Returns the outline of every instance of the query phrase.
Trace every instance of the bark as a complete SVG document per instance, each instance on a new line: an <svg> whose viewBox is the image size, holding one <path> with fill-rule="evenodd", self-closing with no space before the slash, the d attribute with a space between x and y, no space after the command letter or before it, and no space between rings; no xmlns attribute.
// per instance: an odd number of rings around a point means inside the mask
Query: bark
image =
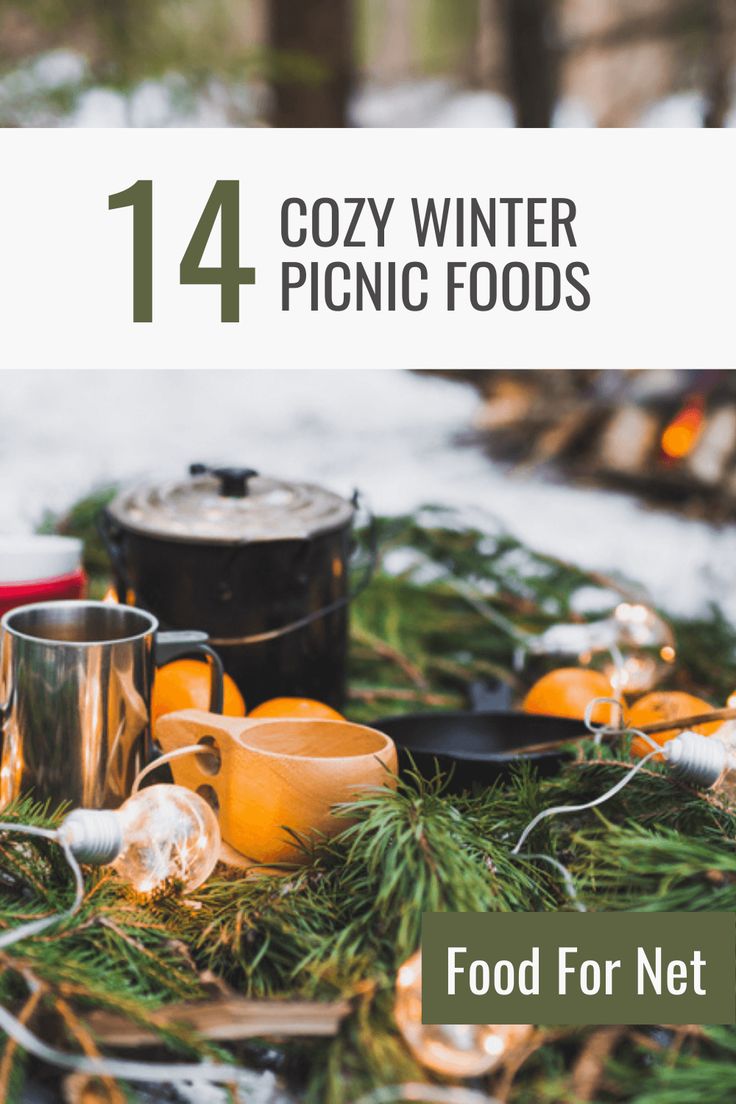
<svg viewBox="0 0 736 1104"><path fill-rule="evenodd" d="M703 126L707 128L719 128L724 126L729 108L731 92L731 71L734 59L729 31L731 31L729 13L732 0L728 0L728 8L725 0L712 0L708 12L708 25L706 67L706 106L703 119Z"/></svg>
<svg viewBox="0 0 736 1104"><path fill-rule="evenodd" d="M554 0L504 0L503 8L509 93L514 106L516 125L524 128L550 127L557 95L558 62L554 20Z"/></svg>
<svg viewBox="0 0 736 1104"><path fill-rule="evenodd" d="M347 125L347 112L353 77L353 23L352 0L270 0L270 43L275 56L273 124L278 127L343 127Z"/></svg>

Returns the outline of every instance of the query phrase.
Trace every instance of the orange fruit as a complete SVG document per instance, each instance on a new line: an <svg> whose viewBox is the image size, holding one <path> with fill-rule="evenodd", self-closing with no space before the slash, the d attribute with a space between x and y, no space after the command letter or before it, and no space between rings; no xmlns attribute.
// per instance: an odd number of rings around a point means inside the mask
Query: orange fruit
<svg viewBox="0 0 736 1104"><path fill-rule="evenodd" d="M281 718L285 717L296 718L342 720L345 719L341 714L327 705L313 699L294 697L278 697L264 702L253 709L249 715L252 718Z"/></svg>
<svg viewBox="0 0 736 1104"><path fill-rule="evenodd" d="M654 691L637 700L627 713L626 722L629 727L640 728L646 725L667 721L673 721L709 712L714 708L705 700L685 692L677 691ZM651 746L640 737L633 737L631 749L635 755L644 756L652 750ZM650 738L660 745L675 737L680 730L675 728L651 734ZM706 736L711 735L719 729L722 722L711 722L701 725L695 726L694 731Z"/></svg>
<svg viewBox="0 0 736 1104"><path fill-rule="evenodd" d="M601 672L586 668L569 667L556 669L546 674L533 685L525 697L522 708L527 713L544 714L583 720L589 702L598 697L617 697L609 680ZM614 706L601 704L593 712L592 720L598 724L615 720Z"/></svg>
<svg viewBox="0 0 736 1104"><path fill-rule="evenodd" d="M181 659L169 663L157 670L154 682L151 713L153 722L164 714L185 709L209 710L211 681L209 664L193 659ZM224 695L223 714L230 716L244 716L246 711L245 701L231 676L224 674Z"/></svg>

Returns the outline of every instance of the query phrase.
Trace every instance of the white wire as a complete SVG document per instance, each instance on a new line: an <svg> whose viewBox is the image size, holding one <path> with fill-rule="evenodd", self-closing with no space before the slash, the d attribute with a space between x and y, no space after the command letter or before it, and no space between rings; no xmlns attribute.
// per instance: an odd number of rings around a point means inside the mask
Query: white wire
<svg viewBox="0 0 736 1104"><path fill-rule="evenodd" d="M176 1081L222 1083L241 1083L252 1086L256 1075L251 1071L219 1063L178 1063L168 1064L139 1062L125 1059L105 1058L95 1058L67 1053L49 1045L42 1041L0 1004L0 1029L25 1050L42 1060L59 1067L92 1076L105 1077L127 1081L166 1083Z"/></svg>
<svg viewBox="0 0 736 1104"><path fill-rule="evenodd" d="M32 825L19 824L15 822L0 822L0 832L18 832L29 835L55 840L57 839L57 833L55 829L50 829Z"/></svg>
<svg viewBox="0 0 736 1104"><path fill-rule="evenodd" d="M516 857L545 861L559 871L563 878L566 891L578 911L587 912L586 906L579 898L573 876L566 866L553 856L541 854L520 853L524 843L537 824L547 817L566 813L583 811L604 803L625 787L628 783L645 764L661 752L661 746L651 736L637 729L615 727L611 722L598 723L593 721L592 714L596 707L602 704L610 704L619 707L619 719L623 722L623 707L621 702L614 698L597 698L590 701L585 711L584 720L585 725L594 736L596 745L600 743L604 735L623 735L630 732L643 739L653 750L637 764L617 783L602 795L590 802L573 806L558 806L544 810L535 816L524 829L511 853Z"/></svg>
<svg viewBox="0 0 736 1104"><path fill-rule="evenodd" d="M627 730L623 727L623 706L620 699L612 697L598 697L591 700L586 707L584 715L584 725L594 735L594 744L599 745L605 735L620 734ZM600 723L593 721L593 713L598 706L604 704L610 704L618 708L619 712L618 717L619 723L615 725L612 721Z"/></svg>
<svg viewBox="0 0 736 1104"><path fill-rule="evenodd" d="M98 1058L69 1054L43 1042L5 1008L0 1005L0 1028L20 1046L43 1061L90 1076L109 1077L121 1080L162 1083L178 1081L205 1083L253 1083L254 1074L247 1070L215 1063L177 1064L144 1063L124 1059ZM33 921L0 935L0 949L9 946L75 914L83 903L84 887L81 869L68 845L55 830L0 822L0 831L15 832L50 839L61 846L74 877L75 899L69 909L52 916ZM406 1083L401 1085L384 1087L361 1097L355 1104L391 1104L398 1101L421 1102L428 1104L498 1104L497 1099L465 1088L444 1088L418 1083ZM549 816L592 808L614 796L662 748L644 733L632 730L656 747L621 780L601 797L582 805L553 807L538 814L523 831L511 854L517 855L529 834L540 821ZM208 746L197 744L178 749L163 755L140 772L133 783L132 792L136 793L144 777L168 761L190 754L212 754ZM540 859L553 865L563 876L568 894L581 912L586 908L578 899L572 876L563 864L551 856L530 854L522 857ZM586 709L586 725L597 733L613 731L607 726L594 726ZM602 700L617 702L611 699L598 699L589 706L590 712Z"/></svg>
<svg viewBox="0 0 736 1104"><path fill-rule="evenodd" d="M160 756L141 770L136 777L132 785L131 794L132 795L137 793L144 778L164 764L172 760L191 754L200 754L212 756L214 752L210 746L202 744L197 744L175 749Z"/></svg>
<svg viewBox="0 0 736 1104"><path fill-rule="evenodd" d="M623 705L619 699L608 697L599 697L591 700L585 709L584 724L594 736L596 745L600 743L604 735L622 735L631 733L643 739L653 750L637 764L617 783L602 795L590 802L578 805L552 807L537 814L523 831L511 854L518 855L523 844L535 826L545 818L560 814L583 811L603 803L620 791L648 761L661 752L661 746L649 735L638 729L623 727ZM593 720L593 713L597 707L604 704L609 704L619 708L619 723L608 722L598 723ZM545 859L558 868L563 875L570 895L577 904L577 895L569 871L557 860L549 856L534 856Z"/></svg>
<svg viewBox="0 0 736 1104"><path fill-rule="evenodd" d="M428 1084L407 1082L406 1083L381 1087L360 1097L352 1104L393 1104L400 1101L413 1102L422 1102L422 1104L500 1104L499 1098L489 1096L483 1093L461 1087L444 1087Z"/></svg>
<svg viewBox="0 0 736 1104"><path fill-rule="evenodd" d="M62 920L72 917L81 907L84 896L84 884L81 869L78 862L66 842L60 839L58 831L29 825L21 825L10 822L0 822L0 832L10 832L50 839L61 847L74 878L75 886L75 896L72 905L67 909L52 915L33 920L0 934L0 949L4 949L24 939L36 935Z"/></svg>
<svg viewBox="0 0 736 1104"><path fill-rule="evenodd" d="M587 912L587 908L579 898L574 880L572 875L568 868L560 861L552 856L539 853L521 853L516 857L534 860L540 860L546 862L555 868L562 876L566 891L577 911L582 912Z"/></svg>
<svg viewBox="0 0 736 1104"><path fill-rule="evenodd" d="M0 1029L28 1052L49 1063L92 1076L111 1077L123 1080L157 1082L188 1081L229 1083L246 1079L252 1085L255 1074L246 1070L215 1063L177 1064L163 1065L104 1058L97 1059L66 1053L43 1042L5 1008L0 1004ZM80 909L84 896L84 883L81 869L67 842L61 838L57 830L0 821L0 832L9 832L49 839L60 846L73 875L75 886L75 896L72 904L67 910L23 924L0 935L0 950L43 931L62 920L70 918Z"/></svg>
<svg viewBox="0 0 736 1104"><path fill-rule="evenodd" d="M660 744L650 735L639 729L630 728L625 731L634 735L635 735L643 740L652 748L655 753L657 752L661 753L664 745Z"/></svg>
<svg viewBox="0 0 736 1104"><path fill-rule="evenodd" d="M577 805L559 806L546 809L536 815L523 831L511 853L513 855L518 855L522 846L535 827L543 820L549 817L562 814L584 811L595 807L607 801L627 785L630 780L657 754L661 752L661 748L658 744L656 749L649 753L612 787L599 797L588 802Z"/></svg>
<svg viewBox="0 0 736 1104"><path fill-rule="evenodd" d="M648 734L639 729L632 728L624 724L624 717L623 704L620 699L611 697L599 697L591 700L586 707L584 715L584 723L586 727L593 735L595 744L600 745L604 736L622 736L628 734L633 734L641 738L651 747L657 751L661 751L661 745ZM600 723L593 721L592 715L596 708L603 704L610 704L617 707L619 711L618 724L611 722L604 722Z"/></svg>

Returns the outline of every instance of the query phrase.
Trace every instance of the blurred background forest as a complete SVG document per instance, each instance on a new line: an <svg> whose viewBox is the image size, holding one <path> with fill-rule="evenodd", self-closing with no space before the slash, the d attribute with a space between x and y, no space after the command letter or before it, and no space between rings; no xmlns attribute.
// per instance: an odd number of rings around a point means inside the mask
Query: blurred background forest
<svg viewBox="0 0 736 1104"><path fill-rule="evenodd" d="M732 0L0 0L0 125L7 126L413 126L736 126L736 2Z"/></svg>

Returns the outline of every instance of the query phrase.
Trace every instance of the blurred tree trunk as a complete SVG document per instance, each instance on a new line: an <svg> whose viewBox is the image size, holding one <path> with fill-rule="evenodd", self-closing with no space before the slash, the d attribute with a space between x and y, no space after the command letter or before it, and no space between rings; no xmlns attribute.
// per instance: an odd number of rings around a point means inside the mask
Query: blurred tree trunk
<svg viewBox="0 0 736 1104"><path fill-rule="evenodd" d="M706 101L703 124L707 128L723 127L729 110L731 93L731 71L734 63L732 34L734 34L733 11L733 0L711 0L707 12Z"/></svg>
<svg viewBox="0 0 736 1104"><path fill-rule="evenodd" d="M276 127L343 127L347 125L347 112L353 77L353 0L270 0L270 44L275 56L277 72L274 82L275 102L271 120Z"/></svg>
<svg viewBox="0 0 736 1104"><path fill-rule="evenodd" d="M558 65L554 17L555 0L504 0L503 7L507 77L510 97L514 107L517 127L547 127L551 125L557 94L557 71Z"/></svg>
<svg viewBox="0 0 736 1104"><path fill-rule="evenodd" d="M416 63L415 59L416 43L413 35L412 12L407 0L386 0L383 4L376 7L379 32L372 62L373 68L379 79L387 83L398 83L414 72Z"/></svg>
<svg viewBox="0 0 736 1104"><path fill-rule="evenodd" d="M474 84L482 88L492 87L498 71L499 29L499 17L498 0L478 0L477 13L477 27L474 45L473 68Z"/></svg>

